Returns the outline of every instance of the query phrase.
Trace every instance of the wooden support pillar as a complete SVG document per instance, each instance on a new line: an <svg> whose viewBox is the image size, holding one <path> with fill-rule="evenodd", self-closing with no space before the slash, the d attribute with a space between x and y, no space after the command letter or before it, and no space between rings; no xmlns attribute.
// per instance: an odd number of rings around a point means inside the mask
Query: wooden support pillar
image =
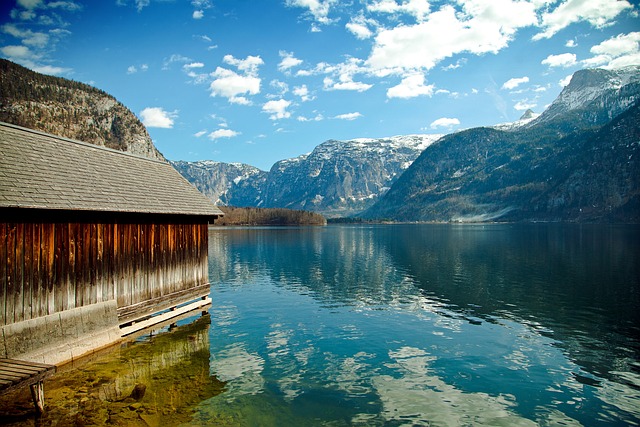
<svg viewBox="0 0 640 427"><path fill-rule="evenodd" d="M31 385L30 384L31 393L34 403L37 414L44 414L44 385L43 381L39 381Z"/></svg>

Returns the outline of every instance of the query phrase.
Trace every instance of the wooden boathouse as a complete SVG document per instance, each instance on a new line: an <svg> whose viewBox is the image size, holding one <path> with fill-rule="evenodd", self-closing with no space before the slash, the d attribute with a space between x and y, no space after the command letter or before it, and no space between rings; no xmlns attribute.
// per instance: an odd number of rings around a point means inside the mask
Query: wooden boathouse
<svg viewBox="0 0 640 427"><path fill-rule="evenodd" d="M0 328L0 358L18 359L49 364L61 364L120 340L123 335L167 317L200 307L209 302L208 261L208 225L223 213L166 162L149 159L0 122Z"/></svg>

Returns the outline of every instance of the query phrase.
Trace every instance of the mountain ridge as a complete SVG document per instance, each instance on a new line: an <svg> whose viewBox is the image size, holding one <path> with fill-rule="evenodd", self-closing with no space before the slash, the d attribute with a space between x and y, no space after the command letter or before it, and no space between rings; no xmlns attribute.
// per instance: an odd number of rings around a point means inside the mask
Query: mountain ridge
<svg viewBox="0 0 640 427"><path fill-rule="evenodd" d="M475 128L445 136L434 146L427 148L378 203L358 216L365 218L384 218L403 221L486 221L499 220L520 221L636 221L637 211L624 208L638 190L638 182L617 173L631 169L638 176L636 157L640 154L640 140L628 141L625 134L636 135L639 122L625 121L625 133L618 132L610 118L636 114L640 97L640 75L636 66L622 70L582 70L577 75L548 109L531 122L512 130L489 128ZM613 144L614 148L608 152L609 168L598 176L608 185L590 180L581 179L574 173L586 163L597 163L597 154L605 151L603 146L593 146L596 142ZM608 75L612 82L604 83L594 91L592 86ZM597 200L599 209L587 207L587 200ZM562 197L562 191L576 193L570 197ZM594 198L593 194L610 194L606 197ZM589 182L590 188L585 188L584 182ZM631 182L626 187L622 180Z"/></svg>
<svg viewBox="0 0 640 427"><path fill-rule="evenodd" d="M146 129L134 113L106 92L82 83L62 78L40 74L7 60L0 58L0 120L9 123L59 136L102 146L158 160L167 161L154 145Z"/></svg>
<svg viewBox="0 0 640 427"><path fill-rule="evenodd" d="M227 205L311 210L329 216L347 216L361 211L374 203L418 156L423 149L437 141L442 135L417 134L378 138L361 138L346 140L328 140L318 145L312 152L276 162L269 171L262 171L249 165L235 166L228 164L202 161L198 162L171 162L174 166L191 182L211 199Z"/></svg>

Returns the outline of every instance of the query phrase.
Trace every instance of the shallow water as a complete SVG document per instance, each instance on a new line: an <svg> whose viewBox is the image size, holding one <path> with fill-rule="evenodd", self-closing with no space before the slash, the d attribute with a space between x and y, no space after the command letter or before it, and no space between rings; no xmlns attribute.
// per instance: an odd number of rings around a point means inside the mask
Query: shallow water
<svg viewBox="0 0 640 427"><path fill-rule="evenodd" d="M46 384L47 414L39 425L226 425L257 426L362 425L499 426L562 425L569 426L640 425L640 227L536 224L518 225L442 225L333 226L308 228L210 228L209 264L213 304L207 317L111 350L58 374ZM13 425L34 425L27 398L22 400L23 414L8 420ZM146 384L146 393L140 401L128 397L135 384Z"/></svg>

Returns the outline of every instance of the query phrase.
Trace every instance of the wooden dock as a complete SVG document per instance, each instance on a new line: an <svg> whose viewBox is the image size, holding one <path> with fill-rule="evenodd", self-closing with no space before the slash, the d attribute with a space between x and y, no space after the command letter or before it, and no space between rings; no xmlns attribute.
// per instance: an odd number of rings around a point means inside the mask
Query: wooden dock
<svg viewBox="0 0 640 427"><path fill-rule="evenodd" d="M43 380L47 377L55 373L56 367L52 365L43 364L12 359L0 358L0 393L4 393L19 388L29 385L31 388L31 392L36 410L39 414L44 411L44 395Z"/></svg>

